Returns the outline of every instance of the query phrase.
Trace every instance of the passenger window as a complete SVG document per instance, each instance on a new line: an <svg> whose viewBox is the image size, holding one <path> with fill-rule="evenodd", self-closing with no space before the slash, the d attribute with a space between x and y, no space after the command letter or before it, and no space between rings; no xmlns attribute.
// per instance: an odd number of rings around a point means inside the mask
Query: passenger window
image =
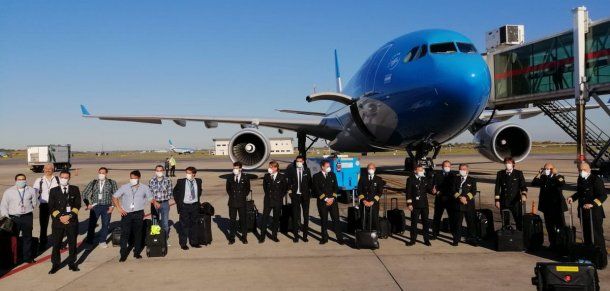
<svg viewBox="0 0 610 291"><path fill-rule="evenodd" d="M434 44L430 45L430 52L433 53L453 53L457 52L457 50L454 43L452 42L448 42L446 43L442 43Z"/></svg>
<svg viewBox="0 0 610 291"><path fill-rule="evenodd" d="M477 51L473 44L467 43L462 43L458 42L457 45L457 46L460 51L460 52L467 53L477 53Z"/></svg>
<svg viewBox="0 0 610 291"><path fill-rule="evenodd" d="M417 53L418 53L419 47L413 47L407 54L403 60L403 63L405 63L409 62L414 59Z"/></svg>

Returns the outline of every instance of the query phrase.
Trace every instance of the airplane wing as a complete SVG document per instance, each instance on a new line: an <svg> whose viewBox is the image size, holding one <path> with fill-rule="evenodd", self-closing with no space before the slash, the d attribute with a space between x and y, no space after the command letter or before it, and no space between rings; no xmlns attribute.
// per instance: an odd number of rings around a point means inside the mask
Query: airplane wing
<svg viewBox="0 0 610 291"><path fill-rule="evenodd" d="M503 121L507 120L515 116L519 116L520 119L527 119L538 115L543 113L541 109L537 107L531 107L527 108L512 109L502 110L497 110L494 114L492 110L487 110L483 111L479 117L479 119L484 120L491 118L495 119L493 120ZM564 106L559 106L560 110L564 112L568 111L572 111L576 110L574 105L568 105ZM585 109L596 109L602 107L601 105L597 104L587 104ZM610 107L610 102L603 104L607 107Z"/></svg>
<svg viewBox="0 0 610 291"><path fill-rule="evenodd" d="M206 128L216 128L219 123L238 124L243 127L252 126L256 127L260 126L301 132L326 139L333 139L342 130L328 122L323 117L313 117L306 119L290 119L268 118L230 117L218 117L202 115L92 115L84 105L81 105L82 116L86 118L96 118L102 120L121 121L145 123L156 124L162 124L162 120L171 121L182 127L186 126L186 122L203 122Z"/></svg>

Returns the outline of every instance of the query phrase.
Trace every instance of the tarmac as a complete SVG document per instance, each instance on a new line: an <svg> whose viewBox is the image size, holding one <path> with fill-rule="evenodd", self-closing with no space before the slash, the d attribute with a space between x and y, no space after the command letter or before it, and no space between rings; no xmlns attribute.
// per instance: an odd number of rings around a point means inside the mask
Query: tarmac
<svg viewBox="0 0 610 291"><path fill-rule="evenodd" d="M180 155L178 162L178 169L193 165L199 169L197 176L203 178L203 200L211 203L217 211L212 223L214 242L200 249L180 250L175 227L171 229L169 251L167 257L135 259L131 255L124 264L118 262L119 247L97 248L89 251L80 244L78 258L80 272L71 272L66 266L53 276L47 274L51 267L49 249L39 255L35 264L26 264L0 273L0 290L88 290L101 289L126 290L148 289L165 290L171 288L177 290L300 290L467 290L534 290L531 280L536 262L560 260L545 248L536 252L496 252L490 241L477 248L464 243L457 247L450 246L450 234L444 233L428 247L420 242L413 246L405 246L409 232L380 240L380 248L374 251L354 249L351 234L346 245L340 245L333 241L334 233L330 231L331 241L325 245L318 245L320 227L317 209L313 200L310 209L312 236L308 242L293 243L290 235L279 234L279 244L268 239L260 245L252 233L248 235L249 245L243 245L239 240L233 245L229 245L225 235L228 228L228 209L223 177L231 172L231 164L228 158L213 157L195 160ZM128 183L129 171L136 169L142 170L144 182L153 177L153 167L161 161L127 160L111 157L75 159L72 184L84 188L85 184L96 177L97 168L104 165L110 169L109 176L120 184ZM470 164L471 172L478 180L483 208L492 208L495 173L503 166L476 155L441 156L435 162L449 159L456 163L466 162ZM534 155L518 165L529 183L546 161L552 161L569 182L564 193L566 197L574 192L577 175L572 155ZM370 155L362 158L362 165L373 161L378 165L380 174L395 191L390 191L391 197L399 197L399 207L404 208L405 199L399 188L404 188L403 157L386 155L380 156ZM31 184L39 174L30 173L25 164L11 160L0 160L0 194L14 183L13 176L19 172L26 173ZM261 212L263 195L261 181L266 169L248 171L259 178L252 181L255 203ZM84 240L89 213L83 207L79 216L81 224L78 242ZM598 271L602 290L610 290L610 270ZM538 201L538 188L530 187L528 205L529 210L532 201ZM38 211L34 213L34 237L39 234ZM349 204L340 204L340 213L345 221ZM293 157L278 157L283 169ZM582 235L578 219L574 215L578 241ZM178 216L173 206L170 212L170 221L177 222ZM607 219L603 224L608 241L610 224ZM116 210L112 215L113 227L120 218ZM494 209L496 229L500 226L498 211ZM185 173L177 171L177 176L182 177ZM67 259L67 253L62 253L62 259Z"/></svg>

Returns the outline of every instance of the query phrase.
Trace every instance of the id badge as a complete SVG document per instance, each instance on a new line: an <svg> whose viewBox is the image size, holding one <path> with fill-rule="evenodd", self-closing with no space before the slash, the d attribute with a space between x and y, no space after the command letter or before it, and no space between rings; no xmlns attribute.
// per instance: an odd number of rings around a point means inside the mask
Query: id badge
<svg viewBox="0 0 610 291"><path fill-rule="evenodd" d="M416 200L419 200L421 198L418 196L417 195Z"/></svg>
<svg viewBox="0 0 610 291"><path fill-rule="evenodd" d="M66 211L67 213L71 212L71 207L69 206L66 207Z"/></svg>
<svg viewBox="0 0 610 291"><path fill-rule="evenodd" d="M130 206L131 210L134 210L135 208L135 204L132 202Z"/></svg>
<svg viewBox="0 0 610 291"><path fill-rule="evenodd" d="M98 200L100 200L101 201L103 197L102 198L102 193L99 193L98 196Z"/></svg>
<svg viewBox="0 0 610 291"><path fill-rule="evenodd" d="M25 214L25 212L26 210L24 205L22 203L21 208L21 213L24 214Z"/></svg>

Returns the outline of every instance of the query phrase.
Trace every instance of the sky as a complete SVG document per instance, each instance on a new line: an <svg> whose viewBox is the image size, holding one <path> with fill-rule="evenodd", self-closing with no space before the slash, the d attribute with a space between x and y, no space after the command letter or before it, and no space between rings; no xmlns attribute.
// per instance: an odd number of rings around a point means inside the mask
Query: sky
<svg viewBox="0 0 610 291"><path fill-rule="evenodd" d="M29 144L72 144L74 150L119 150L168 148L167 140L171 138L177 146L210 148L213 138L229 138L240 129L234 125L222 125L215 129L205 129L202 123L190 123L184 128L168 123L157 125L105 121L81 118L79 104L85 104L93 114L200 114L220 116L293 117L274 110L283 108L323 112L329 104L307 104L304 97L312 92L315 83L318 91L334 91L333 49L339 50L342 77L344 85L369 55L387 41L412 31L428 28L445 28L455 30L471 38L480 51L484 51L484 33L505 24L524 24L526 40L532 40L570 29L572 24L571 8L585 4L593 20L610 17L610 1L416 1L344 1L200 1L40 1L4 0L0 3L0 148L23 148ZM524 120L514 119L530 132L534 140L566 141L570 138L546 116ZM592 120L608 125L608 118L600 112L590 112ZM468 132L453 141L468 142L473 138ZM275 130L265 129L267 137L282 136ZM283 136L295 136L286 131Z"/></svg>

